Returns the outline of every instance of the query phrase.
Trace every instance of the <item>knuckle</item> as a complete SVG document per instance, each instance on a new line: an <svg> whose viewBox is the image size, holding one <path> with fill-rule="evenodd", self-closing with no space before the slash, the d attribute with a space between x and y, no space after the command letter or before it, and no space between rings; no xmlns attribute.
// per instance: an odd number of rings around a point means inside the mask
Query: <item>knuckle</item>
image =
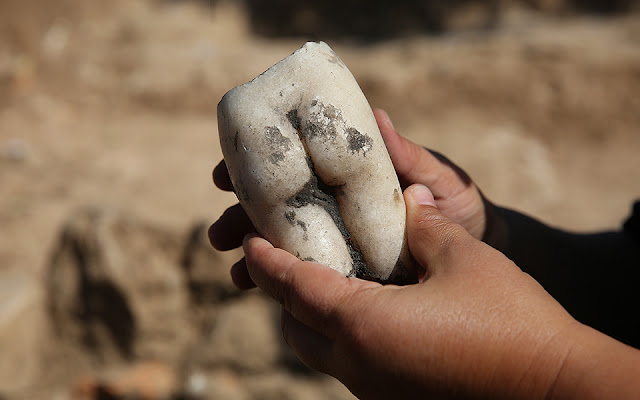
<svg viewBox="0 0 640 400"><path fill-rule="evenodd" d="M292 311L292 307L296 302L295 280L294 275L294 268L288 268L283 271L280 277L279 292L277 295L277 299L284 308L290 312Z"/></svg>
<svg viewBox="0 0 640 400"><path fill-rule="evenodd" d="M426 239L433 241L445 236L452 235L455 229L449 219L439 212L434 212L433 208L429 207L421 207L424 208L414 215L414 222L418 233Z"/></svg>
<svg viewBox="0 0 640 400"><path fill-rule="evenodd" d="M463 228L442 214L426 207L414 215L414 235L421 247L427 250L433 256L448 254L459 244L465 233Z"/></svg>

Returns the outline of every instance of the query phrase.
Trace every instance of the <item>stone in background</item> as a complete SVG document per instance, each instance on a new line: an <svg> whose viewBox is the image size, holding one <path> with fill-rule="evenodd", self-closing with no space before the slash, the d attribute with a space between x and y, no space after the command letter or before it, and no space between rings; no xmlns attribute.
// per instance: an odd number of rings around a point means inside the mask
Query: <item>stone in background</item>
<svg viewBox="0 0 640 400"><path fill-rule="evenodd" d="M302 364L285 344L280 332L279 305L258 290L243 292L234 287L229 276L229 266L242 256L240 251L221 253L212 249L207 238L207 224L199 223L183 233L149 223L124 212L110 208L92 207L75 212L63 227L49 264L46 286L46 309L53 337L59 344L57 351L46 363L60 362L71 363L64 385L69 399L112 399L223 399L234 400L257 399L349 399L353 397L346 388L334 379L312 371ZM31 398L47 398L36 393Z"/></svg>
<svg viewBox="0 0 640 400"><path fill-rule="evenodd" d="M52 257L47 281L48 309L55 330L62 340L71 342L83 347L100 361L129 360L136 358L156 358L175 359L191 336L186 313L188 299L184 277L176 266L180 253L180 236L143 222L116 210L103 208L92 208L79 211L63 229L58 246Z"/></svg>

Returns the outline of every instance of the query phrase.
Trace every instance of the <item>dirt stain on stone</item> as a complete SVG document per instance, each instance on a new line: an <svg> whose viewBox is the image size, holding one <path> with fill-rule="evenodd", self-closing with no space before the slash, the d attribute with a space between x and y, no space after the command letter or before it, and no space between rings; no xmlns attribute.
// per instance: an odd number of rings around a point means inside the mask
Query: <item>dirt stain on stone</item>
<svg viewBox="0 0 640 400"><path fill-rule="evenodd" d="M311 104L312 108L317 106L318 110L313 110L310 115L302 131L302 136L306 139L312 139L318 137L324 137L332 139L336 137L338 131L337 127L343 122L342 114L341 111L332 105L325 105L314 99Z"/></svg>
<svg viewBox="0 0 640 400"><path fill-rule="evenodd" d="M296 215L295 211L286 211L284 215L287 220L291 225L295 225L295 220Z"/></svg>
<svg viewBox="0 0 640 400"><path fill-rule="evenodd" d="M299 130L301 126L301 122L300 118L298 114L298 110L296 109L292 109L286 114L287 118L295 130Z"/></svg>
<svg viewBox="0 0 640 400"><path fill-rule="evenodd" d="M266 145L271 151L270 156L269 154L268 159L272 164L277 164L285 159L284 153L291 149L292 144L291 140L283 135L278 127L274 126L265 127L265 139Z"/></svg>
<svg viewBox="0 0 640 400"><path fill-rule="evenodd" d="M236 128L235 134L233 138L233 145L236 152L238 152L239 133L239 132Z"/></svg>
<svg viewBox="0 0 640 400"><path fill-rule="evenodd" d="M373 144L373 140L368 136L360 133L357 129L353 128L347 128L347 138L349 150L353 153L356 153L362 150L364 156L366 156L366 153L371 150Z"/></svg>
<svg viewBox="0 0 640 400"><path fill-rule="evenodd" d="M302 229L303 233L303 239L304 241L308 241L308 228L307 223L303 221L296 218L296 214L295 211L287 211L284 215L289 224L293 226L298 226Z"/></svg>
<svg viewBox="0 0 640 400"><path fill-rule="evenodd" d="M269 155L268 159L271 163L276 164L277 164L285 159L284 154L281 152L274 152Z"/></svg>
<svg viewBox="0 0 640 400"><path fill-rule="evenodd" d="M300 227L303 231L303 239L304 241L308 241L308 232L307 225L304 221L298 220L296 220L296 225Z"/></svg>
<svg viewBox="0 0 640 400"><path fill-rule="evenodd" d="M398 190L399 189L394 189L393 196L393 198L394 202L398 203L402 202L402 198Z"/></svg>
<svg viewBox="0 0 640 400"><path fill-rule="evenodd" d="M314 174L301 190L293 196L286 200L286 204L295 208L300 208L309 205L314 205L322 207L332 219L334 223L342 235L348 248L352 260L353 270L349 275L363 276L368 271L365 260L359 247L348 230L342 218L335 195L336 188L327 185L323 182Z"/></svg>

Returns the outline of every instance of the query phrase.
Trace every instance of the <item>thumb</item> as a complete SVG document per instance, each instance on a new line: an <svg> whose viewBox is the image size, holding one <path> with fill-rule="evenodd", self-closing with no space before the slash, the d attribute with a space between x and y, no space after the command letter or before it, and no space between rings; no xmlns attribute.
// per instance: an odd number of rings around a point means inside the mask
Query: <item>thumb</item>
<svg viewBox="0 0 640 400"><path fill-rule="evenodd" d="M415 184L405 190L404 196L407 208L407 229L409 249L412 255L421 266L426 269L429 276L436 274L440 271L456 269L462 267L467 263L463 260L473 247L474 240L463 227L447 217L438 210L432 193L425 185Z"/></svg>

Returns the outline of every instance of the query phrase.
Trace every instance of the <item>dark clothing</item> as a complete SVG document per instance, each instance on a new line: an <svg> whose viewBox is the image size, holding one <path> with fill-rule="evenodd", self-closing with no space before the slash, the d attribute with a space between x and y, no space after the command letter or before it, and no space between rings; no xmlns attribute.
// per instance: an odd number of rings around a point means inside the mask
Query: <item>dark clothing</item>
<svg viewBox="0 0 640 400"><path fill-rule="evenodd" d="M640 199L634 203L632 210L632 214L625 222L623 227L623 231L632 238L640 243Z"/></svg>

